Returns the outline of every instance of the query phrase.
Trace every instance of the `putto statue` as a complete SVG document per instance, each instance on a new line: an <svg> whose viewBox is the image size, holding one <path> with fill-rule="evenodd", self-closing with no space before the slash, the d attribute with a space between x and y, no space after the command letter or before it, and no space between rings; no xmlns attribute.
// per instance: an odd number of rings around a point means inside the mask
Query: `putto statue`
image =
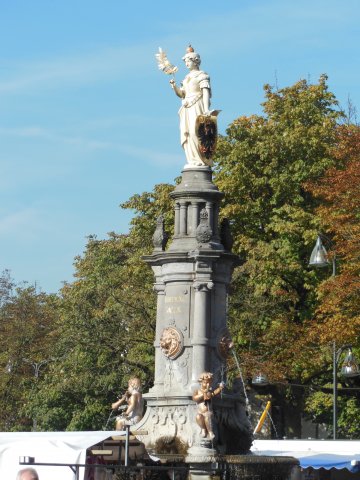
<svg viewBox="0 0 360 480"><path fill-rule="evenodd" d="M143 413L143 400L141 390L141 382L138 377L134 377L129 379L128 384L128 389L121 398L112 404L112 409L114 410L121 409L121 407L126 401L127 406L122 414L116 417L116 430L123 430L126 425L132 425L140 421L142 417Z"/></svg>
<svg viewBox="0 0 360 480"><path fill-rule="evenodd" d="M180 123L180 134L181 144L184 149L187 161L186 168L202 166L212 166L211 158L216 148L217 134L217 124L216 120L219 110L210 110L211 89L210 84L210 76L199 68L201 63L200 55L194 51L193 47L190 44L183 59L189 71L180 86L177 85L175 79L170 79L170 84L177 96L182 99L182 105L179 111ZM160 69L165 73L175 75L177 68L170 63L166 56L165 52L159 49L159 53L156 55Z"/></svg>
<svg viewBox="0 0 360 480"><path fill-rule="evenodd" d="M193 393L193 399L198 405L198 413L195 420L201 429L201 436L210 440L214 439L215 435L213 431L212 420L212 412L210 404L212 398L217 395L223 390L225 384L221 383L216 389L212 389L213 374L209 372L203 372L199 378L200 388Z"/></svg>

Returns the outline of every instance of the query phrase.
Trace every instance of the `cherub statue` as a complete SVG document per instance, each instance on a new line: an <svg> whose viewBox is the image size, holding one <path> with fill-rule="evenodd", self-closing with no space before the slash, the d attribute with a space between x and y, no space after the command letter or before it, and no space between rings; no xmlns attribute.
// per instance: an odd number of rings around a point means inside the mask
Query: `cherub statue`
<svg viewBox="0 0 360 480"><path fill-rule="evenodd" d="M201 433L202 437L207 438L211 440L215 437L212 426L212 412L210 406L210 402L212 398L220 393L224 389L224 384L220 383L218 387L214 391L212 388L213 374L209 372L205 372L200 375L198 380L200 384L200 388L194 391L192 399L198 404L198 413L196 417L196 422L201 427Z"/></svg>
<svg viewBox="0 0 360 480"><path fill-rule="evenodd" d="M141 390L141 380L137 377L131 377L128 382L128 389L121 398L119 398L116 402L112 403L112 409L114 410L119 409L120 406L126 402L127 406L124 413L116 417L116 430L123 430L126 424L131 425L135 424L141 420L143 412L143 402Z"/></svg>

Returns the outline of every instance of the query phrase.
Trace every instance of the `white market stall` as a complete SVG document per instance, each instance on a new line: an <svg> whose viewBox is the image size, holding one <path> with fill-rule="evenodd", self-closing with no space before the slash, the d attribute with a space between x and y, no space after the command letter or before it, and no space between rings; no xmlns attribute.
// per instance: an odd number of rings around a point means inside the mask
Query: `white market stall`
<svg viewBox="0 0 360 480"><path fill-rule="evenodd" d="M27 467L24 465L19 465L19 457L34 457L36 463L85 464L86 458L86 450L93 446L112 436L121 434L126 432L112 431L93 431L89 432L0 432L0 480L15 480L17 472L22 468ZM75 475L69 466L41 466L33 465L39 474L40 480L74 480ZM84 468L80 468L79 480L84 479Z"/></svg>
<svg viewBox="0 0 360 480"><path fill-rule="evenodd" d="M291 456L299 459L301 469L306 469L311 468L317 470L322 468L328 470L334 469L338 470L345 469L352 473L360 474L360 441L344 440L254 440L251 450L255 455L284 456Z"/></svg>

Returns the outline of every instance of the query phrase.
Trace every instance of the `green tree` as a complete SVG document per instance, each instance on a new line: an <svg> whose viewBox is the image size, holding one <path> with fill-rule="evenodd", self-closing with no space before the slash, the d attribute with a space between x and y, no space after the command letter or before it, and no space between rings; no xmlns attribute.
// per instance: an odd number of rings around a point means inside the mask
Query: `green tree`
<svg viewBox="0 0 360 480"><path fill-rule="evenodd" d="M10 278L9 272L4 272L0 281L1 298L0 307L0 363L1 367L0 380L0 427L4 430L26 430L36 426L37 418L33 417L27 408L27 398L37 394L39 386L39 379L53 359L53 349L56 338L57 297L37 290L36 286L18 285Z"/></svg>
<svg viewBox="0 0 360 480"><path fill-rule="evenodd" d="M309 373L306 351L294 349L294 342L302 333L302 322L313 315L317 274L307 268L307 259L310 246L316 236L319 222L314 212L318 202L303 186L306 181L320 177L336 161L331 153L336 140L336 125L340 115L335 97L327 90L326 77L322 76L317 84L310 84L303 79L290 87L277 90L265 84L264 114L238 118L228 128L227 135L220 140L215 171L215 179L218 186L226 194L222 214L230 219L235 241L235 251L241 255L244 264L235 271L231 307L232 330L242 358L249 371L260 370L266 373L274 380L304 377Z"/></svg>
<svg viewBox="0 0 360 480"><path fill-rule="evenodd" d="M109 234L109 238L102 241L90 236L83 256L75 259L75 281L64 286L61 293L60 308L61 323L57 354L60 360L53 364L49 374L45 377L41 391L32 401L31 408L40 420L41 428L48 430L57 429L77 430L102 428L110 411L110 405L118 394L126 390L128 378L135 374L140 376L147 391L153 380L154 356L153 343L154 339L156 312L155 296L152 289L153 281L152 270L142 261L142 256L152 251L152 238L158 214L164 214L170 225L172 212L168 194L174 188L169 185L156 185L153 192L134 196L122 206L136 212L128 235Z"/></svg>

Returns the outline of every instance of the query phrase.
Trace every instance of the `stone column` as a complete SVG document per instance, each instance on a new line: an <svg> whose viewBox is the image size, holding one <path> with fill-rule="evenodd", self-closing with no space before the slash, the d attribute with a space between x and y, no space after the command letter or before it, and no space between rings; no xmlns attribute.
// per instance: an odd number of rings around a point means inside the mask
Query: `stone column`
<svg viewBox="0 0 360 480"><path fill-rule="evenodd" d="M206 281L204 282L195 282L194 285L195 292L194 299L194 309L193 332L191 341L193 348L193 359L192 364L193 368L192 375L192 383L196 383L201 373L209 369L208 360L209 355L207 354L209 339L210 304L211 298L211 290L215 284Z"/></svg>
<svg viewBox="0 0 360 480"><path fill-rule="evenodd" d="M180 202L180 235L182 236L187 234L187 206L186 202Z"/></svg>
<svg viewBox="0 0 360 480"><path fill-rule="evenodd" d="M175 213L174 232L174 236L178 236L180 231L180 206L177 202L175 205Z"/></svg>
<svg viewBox="0 0 360 480"><path fill-rule="evenodd" d="M192 227L191 231L194 236L196 235L196 230L198 225L199 211L199 207L198 203L192 203L191 208L192 206Z"/></svg>
<svg viewBox="0 0 360 480"><path fill-rule="evenodd" d="M159 345L160 338L162 334L162 322L161 320L164 315L165 307L165 283L157 283L153 286L157 294L157 312L156 331L155 344L154 342L155 350L155 368L154 385L153 389L157 390L161 388L161 391L163 391L164 380L165 370L165 362L164 357Z"/></svg>

